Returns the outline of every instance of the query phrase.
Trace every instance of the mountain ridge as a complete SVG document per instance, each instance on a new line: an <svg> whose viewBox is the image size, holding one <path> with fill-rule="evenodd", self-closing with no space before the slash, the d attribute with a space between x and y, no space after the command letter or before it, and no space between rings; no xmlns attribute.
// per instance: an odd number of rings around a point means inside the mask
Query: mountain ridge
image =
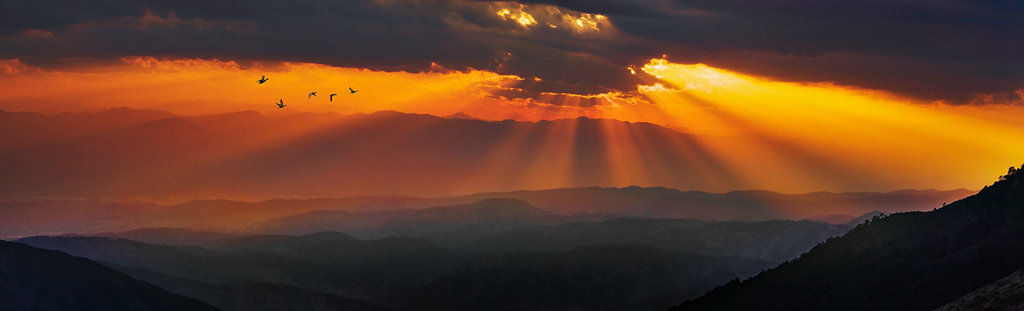
<svg viewBox="0 0 1024 311"><path fill-rule="evenodd" d="M961 199L930 212L907 212L874 217L842 236L826 240L798 258L743 281L735 280L696 299L684 302L672 310L830 310L933 310L1024 267L1024 229L1024 174L1010 174L972 196Z"/></svg>
<svg viewBox="0 0 1024 311"><path fill-rule="evenodd" d="M120 272L84 258L72 256L62 252L37 248L21 243L0 241L0 305L6 310L190 310L218 310L218 309L194 299L173 294L148 283L136 280Z"/></svg>
<svg viewBox="0 0 1024 311"><path fill-rule="evenodd" d="M45 200L23 201L0 200L0 237L20 237L38 235L117 233L140 228L184 228L196 231L216 231L229 234L249 234L253 225L274 218L297 217L302 214L348 212L384 212L400 210L417 210L431 207L469 204L488 199L517 199L569 221L603 220L615 217L680 218L715 221L730 220L759 221L773 219L801 220L829 214L841 215L831 223L843 223L872 211L895 212L933 209L974 192L969 190L907 192L903 191L894 196L882 193L856 193L852 195L824 195L820 193L813 196L780 194L764 195L757 199L730 193L712 193L680 190L660 187L652 188L631 187L619 188L586 187L533 191L493 192L453 197L426 198L407 196L358 196L342 198L300 199L277 199L251 202L222 199L189 201L184 203L166 204L72 200L49 201ZM573 220L574 215L584 215Z"/></svg>

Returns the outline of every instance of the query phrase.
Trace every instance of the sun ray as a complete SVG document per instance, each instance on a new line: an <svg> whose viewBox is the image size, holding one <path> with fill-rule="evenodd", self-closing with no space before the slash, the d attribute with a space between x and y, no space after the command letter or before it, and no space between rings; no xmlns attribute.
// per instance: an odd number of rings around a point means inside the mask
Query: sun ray
<svg viewBox="0 0 1024 311"><path fill-rule="evenodd" d="M1024 147L1011 142L1024 140L1024 129L1017 116L1024 114L1024 107L1008 105L951 105L915 101L883 92L819 83L782 82L696 64L684 65L656 59L644 66L630 67L642 83L635 91L588 95L543 92L534 98L501 97L524 78L479 70L453 71L438 67L428 73L385 72L302 63L270 63L240 64L226 61L189 59L175 60L135 57L110 65L66 71L45 71L13 60L0 61L1 109L12 111L95 111L117 106L164 110L186 116L254 110L271 119L307 112L370 113L385 110L441 116L464 113L485 121L513 120L538 123L522 123L480 152L484 155L468 164L480 169L473 177L453 182L453 193L484 184L535 189L595 185L609 186L650 185L717 191L764 189L786 192L802 192L823 190L872 191L912 188L960 188L982 184L1024 155ZM222 153L195 161L214 166L279 148L325 129L316 124L289 125L263 137L245 137ZM392 129L396 145L407 142L432 124L407 124ZM312 90L330 94L332 89L342 89L333 101L305 96ZM676 130L670 133L649 130L638 122L650 123ZM282 110L273 104L282 99L288 106ZM355 94L344 93L349 86L362 90ZM631 124L607 122L603 119L635 122ZM265 74L268 79L263 85L256 82ZM599 141L582 140L595 134ZM365 156L352 161L375 161Z"/></svg>
<svg viewBox="0 0 1024 311"><path fill-rule="evenodd" d="M989 177L967 171L967 167L989 167L1024 153L1024 147L1004 143L1024 137L1024 129L1005 123L994 123L952 113L949 108L934 104L914 102L876 91L850 89L829 84L805 84L774 81L742 75L701 65L682 65L656 60L641 69L655 77L664 86L647 88L647 96L674 117L673 122L683 123L695 132L735 137L766 148L762 155L778 158L773 165L784 165L788 172L804 172L791 178L794 188L805 188L816 184L825 189L870 189L881 185L918 184L924 182L929 170L935 171L940 167L951 172L942 179L970 178L971 182L982 183ZM724 158L734 158L728 150L718 154ZM969 150L973 152L956 152L952 150ZM745 165L742 170L749 171L749 165ZM967 184L964 179L955 184Z"/></svg>

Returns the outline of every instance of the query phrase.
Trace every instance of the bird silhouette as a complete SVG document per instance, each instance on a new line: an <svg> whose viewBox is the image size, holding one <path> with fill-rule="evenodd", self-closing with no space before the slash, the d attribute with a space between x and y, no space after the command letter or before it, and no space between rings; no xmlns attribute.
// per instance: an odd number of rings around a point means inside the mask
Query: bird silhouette
<svg viewBox="0 0 1024 311"><path fill-rule="evenodd" d="M311 92L307 97L308 99L312 97L312 96L316 96L316 93L318 92Z"/></svg>
<svg viewBox="0 0 1024 311"><path fill-rule="evenodd" d="M281 101L278 103L274 103L277 104L279 108L283 108L287 106L284 103L283 105L283 100L279 100Z"/></svg>
<svg viewBox="0 0 1024 311"><path fill-rule="evenodd" d="M333 101L333 97L337 95L337 93L333 93L329 95L330 102L331 101Z"/></svg>
<svg viewBox="0 0 1024 311"><path fill-rule="evenodd" d="M354 90L350 87L349 86L350 93L354 93L358 92L358 90Z"/></svg>
<svg viewBox="0 0 1024 311"><path fill-rule="evenodd" d="M263 84L265 82L269 80L269 79L264 76L266 75L262 76L261 75L261 79L256 81L260 84Z"/></svg>

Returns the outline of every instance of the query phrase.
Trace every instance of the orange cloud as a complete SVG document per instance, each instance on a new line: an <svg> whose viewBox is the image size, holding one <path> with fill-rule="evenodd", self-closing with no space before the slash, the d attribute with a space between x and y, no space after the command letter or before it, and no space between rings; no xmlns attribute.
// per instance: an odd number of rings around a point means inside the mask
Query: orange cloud
<svg viewBox="0 0 1024 311"><path fill-rule="evenodd" d="M192 115L254 110L266 114L309 112L366 113L385 110L446 116L461 112L480 119L532 121L585 117L660 124L695 136L690 140L674 139L669 147L651 143L665 140L612 123L601 123L595 128L558 128L538 143L545 153L522 153L523 139L537 139L529 131L507 136L496 150L487 150L489 167L467 183L466 190L480 181L505 182L533 189L578 185L586 174L573 171L574 149L580 130L599 134L603 155L595 159L609 167L592 174L595 179L613 181L605 186L660 186L681 173L700 177L710 190L765 189L785 192L832 191L878 191L911 188L978 188L1024 157L1024 127L1015 116L1024 115L1024 107L1007 105L956 106L918 102L882 92L823 84L780 82L700 65L676 64L658 59L633 69L646 82L634 92L585 95L542 92L538 97L511 99L495 95L511 88L524 78L485 71L451 71L438 67L429 73L386 72L303 63L265 63L243 64L213 60L171 60L133 56L117 64L70 71L45 71L14 60L0 61L0 109L37 111L94 110L123 106ZM650 158L666 149L694 164L687 172L655 164L672 161ZM520 162L523 172L503 172L501 163ZM289 106L284 110L273 104L281 99ZM270 79L266 84L255 83L264 74ZM314 90L319 96L306 98Z"/></svg>
<svg viewBox="0 0 1024 311"><path fill-rule="evenodd" d="M673 64L663 60L653 60L641 69L658 78L639 90L671 119L670 123L690 132L741 139L748 150L719 147L716 154L738 171L755 172L747 175L752 186L775 182L797 189L818 187L823 189L974 188L987 183L1007 166L1024 158L1024 146L1012 142L1024 140L1024 124L1012 121L1010 116L1024 115L1024 107L1007 105L971 106L953 106L913 101L883 92L843 87L822 83L811 84L778 82L700 65ZM764 170L779 171L783 175L755 173Z"/></svg>
<svg viewBox="0 0 1024 311"><path fill-rule="evenodd" d="M489 89L505 87L520 78L479 71L439 73L383 72L352 68L342 68L303 63L261 64L242 66L236 63L213 60L165 60L148 57L124 58L120 64L77 72L39 70L15 60L3 61L0 65L4 73L1 90L6 96L0 100L0 109L33 111L46 110L48 106L76 105L84 109L103 109L111 107L127 106L139 109L156 109L189 115L219 113L243 110L254 110L266 113L282 113L274 103L283 100L288 106L288 112L336 112L345 114L386 110L442 115L473 111L475 106L489 105L499 101L488 94ZM260 85L255 81L265 74L270 80ZM308 93L317 91L317 97L308 98ZM360 92L350 94L349 86ZM331 102L329 95L333 93L338 93Z"/></svg>

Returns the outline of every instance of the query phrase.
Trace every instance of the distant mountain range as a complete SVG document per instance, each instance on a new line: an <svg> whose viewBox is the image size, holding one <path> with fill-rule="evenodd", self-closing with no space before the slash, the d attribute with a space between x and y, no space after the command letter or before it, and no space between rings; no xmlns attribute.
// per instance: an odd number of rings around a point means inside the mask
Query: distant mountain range
<svg viewBox="0 0 1024 311"><path fill-rule="evenodd" d="M268 306L284 304L315 307L353 303L361 308L374 307L351 298L398 310L501 310L583 308L589 310L646 310L667 308L679 300L694 297L731 278L746 277L799 254L824 239L843 233L852 226L812 221L715 222L679 219L614 219L595 223L577 222L560 225L538 225L534 223L572 217L553 215L516 199L488 199L473 204L378 212L338 212L347 219L322 218L318 226L361 228L364 234L380 228L381 232L422 236L451 244L456 252L417 237L392 237L364 240L339 232L320 232L303 235L263 235L239 236L165 228L135 230L119 233L104 233L102 237L68 236L42 236L19 239L24 243L93 259L174 292L201 300L227 310L240 310L252 305L254 294ZM129 237L168 245L148 244L114 237Z"/></svg>
<svg viewBox="0 0 1024 311"><path fill-rule="evenodd" d="M977 194L926 212L907 212L884 215L873 212L844 225L807 220L721 221L678 219L621 218L572 221L573 217L595 217L587 214L568 216L541 209L519 199L491 198L470 203L401 210L397 205L363 211L317 211L271 219L262 230L317 230L333 226L364 234L388 233L406 236L366 239L339 232L244 235L162 228L102 234L109 237L41 236L19 239L21 243L89 258L184 295L227 309L239 310L254 305L247 295L259 295L263 305L288 304L313 308L348 305L354 308L405 310L523 310L527 309L662 310L684 300L677 310L933 310L955 301L1024 267L1024 177L1024 173L993 184ZM236 211L246 204L304 206L285 199L272 204L228 202L226 211ZM117 238L130 235L142 239L200 246L156 245ZM197 204L216 216L219 200L212 205ZM632 193L664 189L602 189ZM837 197L812 193L811 198ZM324 207L326 200L310 206ZM434 240L451 244L440 247Z"/></svg>
<svg viewBox="0 0 1024 311"><path fill-rule="evenodd" d="M721 194L660 188L606 188L590 187L496 193L484 193L458 197L422 198L403 196L364 196L335 199L280 199L256 202L221 200L201 200L169 205L146 203L75 200L46 200L0 201L0 237L15 237L77 233L121 232L143 228L186 228L196 231L229 233L234 236L248 234L303 234L330 230L346 232L365 238L411 234L409 226L415 223L441 225L440 218L413 218L435 214L455 206L471 207L491 199L515 198L526 204L523 215L509 214L504 223L513 227L494 227L490 232L533 225L554 225L572 222L595 222L621 217L759 221L773 219L820 219L815 215L832 214L828 219L835 223L843 223L863 214L881 211L889 213L907 211L931 210L975 192L967 190L938 191L932 190L911 190L883 193L819 193L790 195L759 191L730 192ZM466 225L469 220L487 220L488 208L467 209L460 216L452 214L443 219L447 224L461 216L458 223ZM146 229L122 237L157 242L145 239ZM159 243L176 244L168 239Z"/></svg>
<svg viewBox="0 0 1024 311"><path fill-rule="evenodd" d="M737 279L715 289L701 297L681 304L672 310L930 310L941 307L981 287L1003 278L1024 267L1024 172L1006 176L977 194L930 212L907 212L875 217L840 237L829 239L796 259L742 281ZM968 302L959 302L955 305L964 305Z"/></svg>
<svg viewBox="0 0 1024 311"><path fill-rule="evenodd" d="M831 223L844 223L864 214L876 211L893 212L930 210L977 192L961 189L947 191L929 190L906 190L883 193L870 192L862 193L842 193L820 192L804 194L784 194L767 191L736 191L724 193L710 193L698 191L684 191L659 187L634 187L608 188L595 187L485 193L451 198L465 202L473 202L488 198L512 198L525 201L537 207L557 214L570 215L585 213L623 215L656 218L682 218L717 221L722 220L735 220L754 221L774 219L787 219L798 220L824 217L830 215L836 216Z"/></svg>
<svg viewBox="0 0 1024 311"><path fill-rule="evenodd" d="M174 246L147 244L128 240L92 237L31 237L17 240L35 247L57 250L101 262L125 267L140 268L171 276L186 278L207 283L233 283L249 281L300 287L313 291L348 297L359 297L394 287L385 280L369 273L347 269L333 269L324 264L266 253L242 252L228 252L192 246Z"/></svg>
<svg viewBox="0 0 1024 311"><path fill-rule="evenodd" d="M385 311L386 309L358 300L308 290L293 286L263 283L250 281L222 284L209 283L165 275L145 269L116 266L116 269L132 277L158 286L170 292L202 301L226 311L325 311L340 310L363 311Z"/></svg>
<svg viewBox="0 0 1024 311"><path fill-rule="evenodd" d="M260 300L269 305L287 303L296 306L348 305L365 309L377 308L364 301L396 310L503 310L581 308L593 310L663 309L680 299L691 298L729 279L749 276L775 263L751 258L707 255L635 245L599 245L573 248L565 252L538 254L491 254L453 253L421 239L409 238L389 238L374 240L360 240L333 231L302 236L248 236L229 241L214 249L189 246L154 245L119 239L92 237L34 237L18 240L34 246L61 251L98 261L176 293L192 297L228 310L237 310Z"/></svg>
<svg viewBox="0 0 1024 311"><path fill-rule="evenodd" d="M41 249L19 243L0 241L0 309L7 310L159 310L175 311L180 310L219 310L214 307L194 299L173 294L156 286L132 278L127 275L84 258L76 257L57 251Z"/></svg>
<svg viewBox="0 0 1024 311"><path fill-rule="evenodd" d="M564 252L582 246L611 245L640 245L672 250L716 256L750 258L772 262L780 262L794 258L827 238L844 234L853 225L835 225L814 221L799 221L779 220L755 222L740 222L736 221L716 222L676 219L615 219L598 223L571 223L553 226L536 226L513 231L489 235L468 245L461 245L462 249L479 252L498 253L545 253Z"/></svg>
<svg viewBox="0 0 1024 311"><path fill-rule="evenodd" d="M474 242L484 236L541 225L549 225L585 221L591 222L609 219L614 216L587 214L568 216L555 215L550 212L536 208L522 200L494 198L481 200L475 203L449 206L440 206L418 209L370 212L348 211L317 211L291 216L270 219L260 223L252 228L252 232L278 234L304 234L325 231L336 231L345 232L364 239L372 239L393 236L416 237L425 238L447 247L456 247Z"/></svg>

